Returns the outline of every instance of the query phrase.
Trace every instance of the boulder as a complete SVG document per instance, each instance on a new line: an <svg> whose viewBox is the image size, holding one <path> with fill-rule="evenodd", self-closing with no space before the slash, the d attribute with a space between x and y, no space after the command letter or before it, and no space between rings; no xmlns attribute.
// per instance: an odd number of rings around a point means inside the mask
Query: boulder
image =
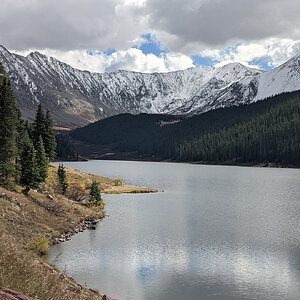
<svg viewBox="0 0 300 300"><path fill-rule="evenodd" d="M4 290L0 290L0 299L3 300L37 300L39 299L34 299L26 296L18 292L8 289L2 289Z"/></svg>
<svg viewBox="0 0 300 300"><path fill-rule="evenodd" d="M103 300L117 300L107 295L104 295L102 299Z"/></svg>

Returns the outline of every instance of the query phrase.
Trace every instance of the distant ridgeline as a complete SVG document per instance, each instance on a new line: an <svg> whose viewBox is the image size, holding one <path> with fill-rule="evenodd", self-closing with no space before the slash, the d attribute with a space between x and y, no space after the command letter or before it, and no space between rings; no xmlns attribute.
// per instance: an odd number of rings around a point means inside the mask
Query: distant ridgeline
<svg viewBox="0 0 300 300"><path fill-rule="evenodd" d="M177 116L140 114L135 116L126 114L116 116L96 122L85 127L74 130L69 134L72 139L95 145L113 145L113 149L123 152L137 151L137 156L145 158L170 159L178 161L191 161L241 163L262 163L267 162L288 165L300 165L300 91L286 93L252 104L214 110L188 119L184 119Z"/></svg>

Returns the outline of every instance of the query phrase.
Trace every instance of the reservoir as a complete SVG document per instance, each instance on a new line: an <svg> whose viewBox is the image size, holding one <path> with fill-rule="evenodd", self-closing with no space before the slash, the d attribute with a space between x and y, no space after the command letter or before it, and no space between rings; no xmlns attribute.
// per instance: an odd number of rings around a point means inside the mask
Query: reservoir
<svg viewBox="0 0 300 300"><path fill-rule="evenodd" d="M119 300L127 299L142 300L172 300L187 299L191 300L274 299L300 299L300 169L257 168L229 166L214 166L170 163L115 161L89 161L87 162L65 162L66 166L83 171L112 178L121 177L126 184L156 188L160 192L151 194L102 195L106 203L106 217L100 222L95 231L87 230L72 237L70 241L52 247L49 252L49 261L83 285L94 288Z"/></svg>

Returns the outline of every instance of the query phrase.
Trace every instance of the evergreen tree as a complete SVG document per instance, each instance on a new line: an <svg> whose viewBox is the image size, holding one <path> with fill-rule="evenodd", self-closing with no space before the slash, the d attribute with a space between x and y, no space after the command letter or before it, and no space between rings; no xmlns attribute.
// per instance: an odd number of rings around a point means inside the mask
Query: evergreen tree
<svg viewBox="0 0 300 300"><path fill-rule="evenodd" d="M21 112L19 108L17 110L17 127L16 125L17 133L16 137L17 149L18 157L20 157L22 150L23 140L25 135L25 131L29 132L28 131L28 121L25 122L21 117Z"/></svg>
<svg viewBox="0 0 300 300"><path fill-rule="evenodd" d="M55 159L56 153L56 138L53 129L53 123L49 110L47 110L44 123L45 131L43 137L44 145L46 153L46 154L48 157L49 161L53 161Z"/></svg>
<svg viewBox="0 0 300 300"><path fill-rule="evenodd" d="M35 120L33 124L33 133L32 131L33 137L32 135L33 143L36 145L38 143L40 135L42 136L42 138L44 137L45 133L45 117L43 109L41 104L39 104L38 107L36 114Z"/></svg>
<svg viewBox="0 0 300 300"><path fill-rule="evenodd" d="M20 177L21 169L20 160L23 148L25 133L26 131L28 134L28 121L25 122L21 117L21 113L19 108L18 107L17 114L17 134L16 138L17 152L17 156L15 160L16 174L16 181L18 182L20 181Z"/></svg>
<svg viewBox="0 0 300 300"><path fill-rule="evenodd" d="M39 136L41 136L43 141L46 154L47 158L48 156L49 161L53 161L55 158L56 152L55 154L56 146L56 140L54 132L52 126L53 128L53 122L50 115L50 113L47 109L46 115L45 115L41 104L39 104L37 111L35 120L33 124L33 128L32 137L35 146L37 144L39 140Z"/></svg>
<svg viewBox="0 0 300 300"><path fill-rule="evenodd" d="M67 191L69 184L67 180L67 178L65 168L63 165L64 164L59 164L58 171L58 175L59 181L61 185L62 190L62 194L64 195L68 192Z"/></svg>
<svg viewBox="0 0 300 300"><path fill-rule="evenodd" d="M46 179L48 174L48 159L46 155L43 143L42 137L40 135L39 140L36 146L36 158L38 166L38 170L39 176L38 181L41 182L45 182Z"/></svg>
<svg viewBox="0 0 300 300"><path fill-rule="evenodd" d="M94 203L93 202L97 205L99 205L101 200L101 195L98 183L94 180L92 183L91 187L90 196L90 202Z"/></svg>
<svg viewBox="0 0 300 300"><path fill-rule="evenodd" d="M7 187L12 188L14 184L16 173L15 161L17 154L17 146L16 142L17 128L17 108L15 103L15 99L13 93L9 80L6 76L6 74L3 66L0 62L0 184L1 184Z"/></svg>
<svg viewBox="0 0 300 300"><path fill-rule="evenodd" d="M36 153L32 142L29 137L27 132L25 132L25 136L24 137L20 162L21 168L20 183L25 186L25 193L29 192L30 188L37 188L39 183L39 169L37 164Z"/></svg>

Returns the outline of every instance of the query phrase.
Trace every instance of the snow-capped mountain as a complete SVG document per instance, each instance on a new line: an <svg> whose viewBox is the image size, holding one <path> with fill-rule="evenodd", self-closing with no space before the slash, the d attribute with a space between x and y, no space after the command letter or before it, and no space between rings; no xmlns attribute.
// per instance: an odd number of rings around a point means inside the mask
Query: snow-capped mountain
<svg viewBox="0 0 300 300"><path fill-rule="evenodd" d="M216 108L249 103L280 93L300 89L300 56L295 57L283 65L268 72L246 67L238 63L229 64L219 68L201 67L166 73L155 73L151 74L125 71L120 71L109 73L94 73L78 70L54 58L43 55L38 52L31 53L26 57L14 54L0 45L0 60L4 65L11 80L15 93L17 102L26 118L32 119L35 113L36 106L40 103L51 112L56 124L71 126L80 126L99 119L121 113L151 113L198 114Z"/></svg>

